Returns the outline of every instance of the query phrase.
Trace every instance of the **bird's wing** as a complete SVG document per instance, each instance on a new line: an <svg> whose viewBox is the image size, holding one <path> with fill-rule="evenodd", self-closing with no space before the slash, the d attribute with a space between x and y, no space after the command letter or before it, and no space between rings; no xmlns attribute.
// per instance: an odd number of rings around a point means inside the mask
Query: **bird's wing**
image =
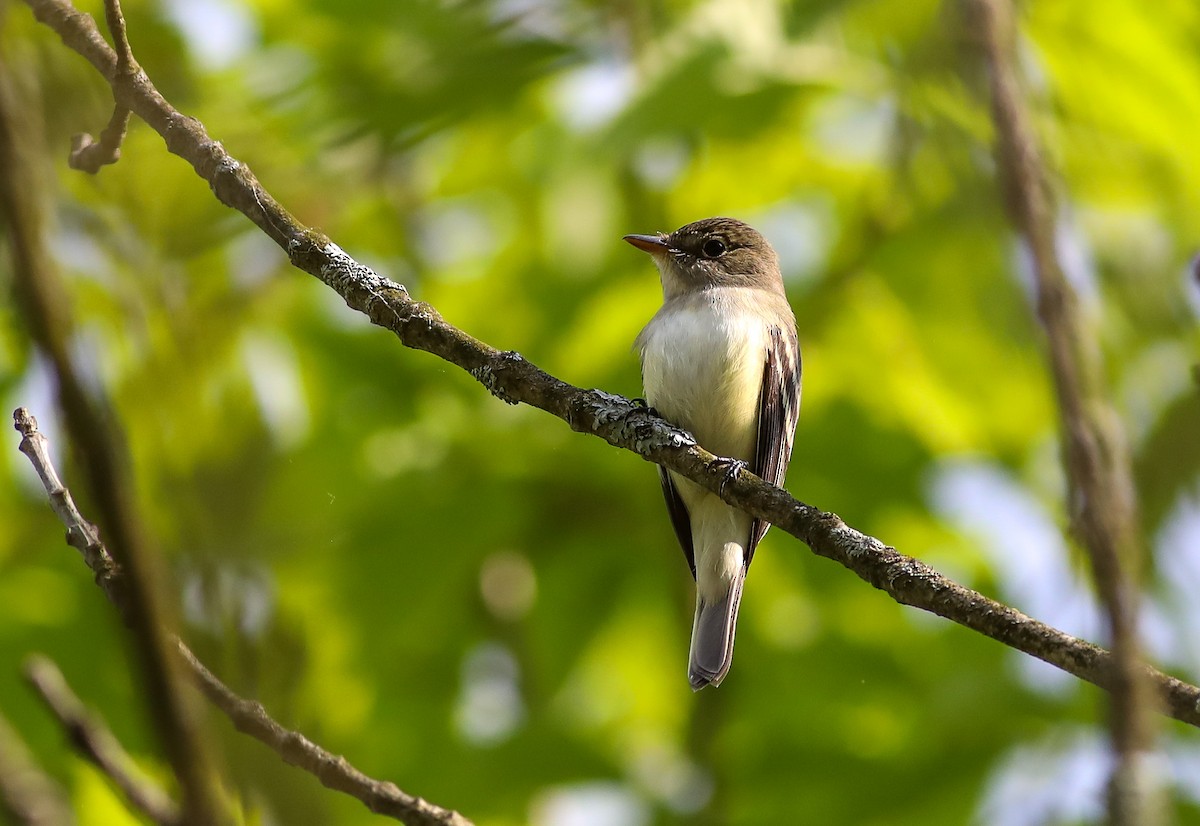
<svg viewBox="0 0 1200 826"><path fill-rule="evenodd" d="M759 400L757 445L753 470L764 480L777 486L782 485L791 455L800 406L801 384L801 360L796 331L773 326L769 333L763 379ZM771 525L767 521L756 519L753 523L750 540L746 550L746 564L749 565L758 544Z"/></svg>
<svg viewBox="0 0 1200 826"><path fill-rule="evenodd" d="M694 578L696 574L695 561L692 533L689 513L672 480L668 470L659 465L659 475L671 522L684 553Z"/></svg>

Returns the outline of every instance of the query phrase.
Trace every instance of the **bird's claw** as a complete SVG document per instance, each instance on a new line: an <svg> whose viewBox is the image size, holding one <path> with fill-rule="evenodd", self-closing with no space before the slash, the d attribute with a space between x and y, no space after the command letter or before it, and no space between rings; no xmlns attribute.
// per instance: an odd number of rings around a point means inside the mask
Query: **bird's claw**
<svg viewBox="0 0 1200 826"><path fill-rule="evenodd" d="M648 403L647 399L640 397L631 398L630 400L633 405L638 408L657 418L662 418L656 409Z"/></svg>
<svg viewBox="0 0 1200 826"><path fill-rule="evenodd" d="M714 463L724 466L725 470L719 486L719 493L724 496L726 487L731 483L735 481L740 472L744 470L749 470L749 466L747 462L741 459L722 457L718 457Z"/></svg>

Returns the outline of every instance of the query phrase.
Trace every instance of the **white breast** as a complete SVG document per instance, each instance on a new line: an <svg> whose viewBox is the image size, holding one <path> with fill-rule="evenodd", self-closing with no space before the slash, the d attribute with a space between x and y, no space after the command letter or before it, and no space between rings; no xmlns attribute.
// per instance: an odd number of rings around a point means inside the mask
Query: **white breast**
<svg viewBox="0 0 1200 826"><path fill-rule="evenodd" d="M757 434L757 408L766 355L767 332L760 316L749 312L754 290L722 288L682 297L666 304L637 338L642 357L644 391L648 402L671 422L692 432L703 446L719 454L752 461Z"/></svg>

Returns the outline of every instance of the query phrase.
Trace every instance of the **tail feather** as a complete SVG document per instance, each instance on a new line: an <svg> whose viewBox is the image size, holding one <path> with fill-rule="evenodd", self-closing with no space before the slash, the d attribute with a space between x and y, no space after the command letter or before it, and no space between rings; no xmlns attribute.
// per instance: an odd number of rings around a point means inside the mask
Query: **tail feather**
<svg viewBox="0 0 1200 826"><path fill-rule="evenodd" d="M708 685L718 686L730 670L733 655L735 628L746 571L744 565L738 574L730 581L728 591L716 601L707 601L698 593L689 659L689 681L693 690L698 691Z"/></svg>

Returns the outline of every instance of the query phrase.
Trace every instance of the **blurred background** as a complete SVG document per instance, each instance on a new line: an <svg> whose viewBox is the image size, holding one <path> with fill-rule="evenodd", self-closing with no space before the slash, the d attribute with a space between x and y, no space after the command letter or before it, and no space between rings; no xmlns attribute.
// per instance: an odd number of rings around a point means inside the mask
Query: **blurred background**
<svg viewBox="0 0 1200 826"><path fill-rule="evenodd" d="M118 164L93 177L66 169L70 134L102 129L112 106L103 80L17 2L0 2L0 43L45 135L40 166L51 211L50 246L71 288L75 355L112 400L128 442L146 521L173 574L186 639L231 686L363 770L490 826L648 826L652 824L1079 824L1100 822L1107 762L1104 694L956 625L902 606L777 531L767 536L748 579L734 668L724 686L693 695L684 674L694 592L650 466L531 408L502 405L459 369L403 347L301 272L135 119ZM1055 405L1032 307L1027 257L1007 226L994 178L985 78L961 5L923 0L620 2L521 0L125 0L133 51L166 98L206 126L292 212L470 333L578 385L640 396L633 338L661 301L653 265L620 238L724 213L758 226L779 250L805 353L804 401L788 489L958 580L1069 632L1103 642L1082 553L1065 538ZM1200 291L1187 273L1200 233L1200 7L1191 0L1024 3L1018 58L1060 198L1059 250L1106 356L1109 381L1135 455L1148 562L1144 630L1152 659L1183 679L1200 681L1200 356ZM71 548L11 430L0 465L0 707L75 802L80 824L135 824L101 775L75 756L19 677L24 658L45 651L151 772L161 774L117 618ZM211 713L207 723L250 824L379 824L359 802L325 790ZM54 408L54 383L12 302L11 258L0 255L0 398L38 415L86 515L89 503ZM1200 733L1164 720L1160 742L1178 823L1200 823ZM100 2L78 4L104 21Z"/></svg>

